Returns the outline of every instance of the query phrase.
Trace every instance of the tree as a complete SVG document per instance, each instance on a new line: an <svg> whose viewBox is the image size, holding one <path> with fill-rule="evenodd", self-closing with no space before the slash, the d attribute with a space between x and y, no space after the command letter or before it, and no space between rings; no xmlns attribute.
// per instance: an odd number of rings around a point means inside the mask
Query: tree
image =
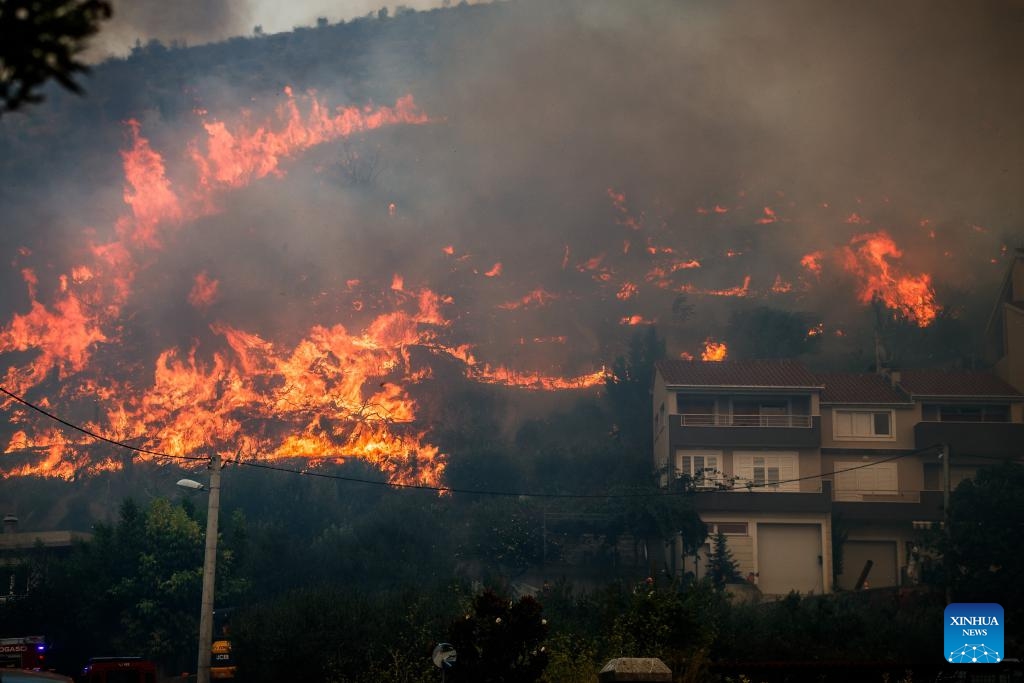
<svg viewBox="0 0 1024 683"><path fill-rule="evenodd" d="M98 32L100 23L112 17L112 9L108 0L0 0L0 114L16 110L25 104L39 102L44 98L37 90L52 78L70 92L81 94L83 89L73 80L76 74L88 71L87 66L76 58L86 47L86 39Z"/></svg>
<svg viewBox="0 0 1024 683"><path fill-rule="evenodd" d="M810 334L811 329L818 321L810 314L760 306L751 310L734 312L730 318L727 331L730 347L730 356L739 359L770 359L789 358L816 353L820 345L821 334Z"/></svg>
<svg viewBox="0 0 1024 683"><path fill-rule="evenodd" d="M658 338L655 328L650 327L643 331L635 333L630 340L627 355L617 357L613 363L611 376L606 380L607 396L616 422L613 431L627 449L648 458L654 446L651 425L651 390L653 382L655 363L665 357L665 341Z"/></svg>
<svg viewBox="0 0 1024 683"><path fill-rule="evenodd" d="M456 650L457 660L451 671L451 680L456 682L491 683L529 683L539 680L548 662L548 653L544 644L548 629L547 621L543 617L541 604L529 595L513 601L488 589L473 599L471 611L455 621L449 629L449 640Z"/></svg>
<svg viewBox="0 0 1024 683"><path fill-rule="evenodd" d="M1007 612L1008 623L1018 623L1024 616L1024 555L1020 551L1020 538L1024 525L1024 464L1006 463L995 467L979 469L976 479L963 481L951 495L949 534L938 529L929 540L929 546L941 553L949 575L954 602L994 602L1003 605Z"/></svg>
<svg viewBox="0 0 1024 683"><path fill-rule="evenodd" d="M719 530L715 537L713 550L708 562L708 575L716 588L721 589L728 583L734 582L740 578L737 565L733 559L731 551L728 547L726 536Z"/></svg>

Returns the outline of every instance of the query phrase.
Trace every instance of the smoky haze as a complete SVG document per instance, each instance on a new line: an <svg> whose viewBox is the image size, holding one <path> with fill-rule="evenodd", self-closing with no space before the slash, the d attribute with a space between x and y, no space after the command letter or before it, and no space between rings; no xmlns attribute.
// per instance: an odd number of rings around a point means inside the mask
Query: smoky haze
<svg viewBox="0 0 1024 683"><path fill-rule="evenodd" d="M1006 264L1005 251L1021 243L1024 171L1021 73L1024 4L1017 2L793 2L513 2L413 13L194 48L142 53L97 67L81 102L56 93L47 105L1 122L3 179L6 321L30 309L25 269L35 273L35 299L45 306L60 298L61 276L88 259L89 246L118 239L114 225L125 212L120 151L132 145L123 122L131 118L164 162L173 189L183 198L198 181L188 149L208 149L203 121L254 128L293 90L303 112L314 96L329 105L388 105L409 92L431 122L363 132L283 158L279 170L240 189L218 193L209 208L163 231L159 247L127 245L137 272L122 310L102 327L105 336L82 369L63 369L26 385L67 394L117 377L141 397L151 390L163 351L213 372L227 325L287 349L299 347L313 326L341 326L356 336L397 308L413 309L420 290L437 292L443 317L422 347L470 345L480 362L561 377L595 372L621 352L633 324L656 322L672 353L699 355L707 336L725 341L729 317L757 305L809 312L825 326L821 364L858 366L875 317L858 295L866 280L856 236L886 232L903 254L883 261L897 277L930 275L937 306L960 321L984 321ZM129 27L159 26L214 38L251 23L252 17L215 2L165 25L162 6L141 3L119 15ZM11 323L4 349L8 377L25 377L41 350L13 342ZM672 312L682 295L693 311L689 317ZM802 262L813 253L820 273ZM114 420L101 414L98 429Z"/></svg>

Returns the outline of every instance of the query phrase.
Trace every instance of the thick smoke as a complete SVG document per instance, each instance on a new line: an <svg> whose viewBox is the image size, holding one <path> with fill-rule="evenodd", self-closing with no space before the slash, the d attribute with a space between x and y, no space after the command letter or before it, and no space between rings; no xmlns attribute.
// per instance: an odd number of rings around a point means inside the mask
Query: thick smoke
<svg viewBox="0 0 1024 683"><path fill-rule="evenodd" d="M112 54L124 55L132 45L145 45L153 41L169 44L196 45L247 33L253 28L250 20L251 12L247 3L236 0L176 0L172 2L157 0L113 0L114 17L104 26L90 53L99 58Z"/></svg>
<svg viewBox="0 0 1024 683"><path fill-rule="evenodd" d="M427 287L442 298L438 344L469 344L480 361L561 376L593 372L621 353L632 322L656 321L672 352L699 355L705 337L723 338L730 316L757 304L810 312L824 323L826 361L846 358L870 339L875 317L858 295L865 277L848 269L866 234L886 232L903 255L886 261L897 275L930 275L937 303L964 319L984 319L1006 265L1003 248L1021 244L1024 173L1024 91L1016 84L1024 62L1023 3L752 1L711 3L525 0L376 18L171 52L150 51L97 67L82 102L56 93L44 107L0 121L0 198L6 210L3 248L12 267L1 271L7 297L4 320L29 308L25 268L35 273L35 298L46 303L90 247L116 237L115 223L125 212L119 151L130 144L123 121L137 119L141 133L164 158L172 186L184 195L197 183L189 149L207 149L205 122L254 129L292 87L304 112L313 96L330 105L389 104L409 92L432 122L363 133L283 159L279 171L236 191L221 193L202 215L165 231L160 248L142 251L125 311L107 333L124 344L99 344L92 375L128 358L136 385L146 387L157 355L170 348L208 363L225 324L287 347L299 343L313 325L341 325L354 334ZM161 35L196 40L249 30L258 17L205 4L197 15L178 14ZM159 22L160 8L143 4L120 15L138 27ZM5 368L26 362L7 355Z"/></svg>

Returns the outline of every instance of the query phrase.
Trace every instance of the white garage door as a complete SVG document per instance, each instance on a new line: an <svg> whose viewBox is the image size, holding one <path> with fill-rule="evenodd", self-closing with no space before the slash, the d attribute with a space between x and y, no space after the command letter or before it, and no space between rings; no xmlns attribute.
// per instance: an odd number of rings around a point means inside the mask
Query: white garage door
<svg viewBox="0 0 1024 683"><path fill-rule="evenodd" d="M843 572L837 577L839 587L846 589L853 589L868 560L872 561L872 565L867 578L868 586L873 588L897 586L897 547L895 541L847 541L843 546Z"/></svg>
<svg viewBox="0 0 1024 683"><path fill-rule="evenodd" d="M814 524L759 524L757 526L757 535L759 586L762 592L769 594L786 594L793 590L803 593L822 593L824 587L821 560L821 526Z"/></svg>

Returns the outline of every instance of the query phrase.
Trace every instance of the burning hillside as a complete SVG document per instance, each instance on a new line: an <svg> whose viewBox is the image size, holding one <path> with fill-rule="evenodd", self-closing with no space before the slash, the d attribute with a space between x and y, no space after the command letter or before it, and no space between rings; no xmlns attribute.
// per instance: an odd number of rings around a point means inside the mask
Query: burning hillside
<svg viewBox="0 0 1024 683"><path fill-rule="evenodd" d="M111 439L176 456L219 450L260 459L302 458L311 465L350 458L366 459L394 481L438 484L444 476L445 456L419 418L421 395L445 390L439 376L533 392L565 392L601 388L632 327L656 325L668 335L673 355L719 361L731 353L722 318L745 302L817 312L806 333L840 345L869 304L925 330L957 303L943 299L943 285L994 277L1005 240L944 203L908 190L903 204L880 190L788 174L782 164L736 149L733 168L706 136L757 129L748 121L708 117L727 104L699 71L685 71L688 89L708 99L704 112L626 80L608 85L607 73L638 73L647 86L673 73L670 59L647 62L633 48L649 38L684 64L714 66L694 19L660 4L662 15L624 15L617 3L582 5L552 19L552 35L525 30L535 2L489 8L487 31L461 33L459 9L393 20L381 32L429 21L449 32L451 55L471 46L481 61L470 66L433 55L450 73L398 77L382 65L365 76L388 84L386 103L330 97L348 88L267 87L251 93L197 76L182 89L191 106L173 116L145 108L105 125L82 159L96 174L58 173L46 191L27 191L12 204L14 224L41 228L8 234L8 303L0 327L3 387ZM121 456L56 427L9 400L0 469L8 475L64 476L123 467ZM594 62L554 60L548 72L529 65L564 48L565 40ZM524 62L500 83L483 77L515 56ZM44 125L20 142L24 160L48 133ZM26 130L5 122L5 145ZM721 17L723 35L740 30ZM679 34L699 41L683 49Z"/></svg>

